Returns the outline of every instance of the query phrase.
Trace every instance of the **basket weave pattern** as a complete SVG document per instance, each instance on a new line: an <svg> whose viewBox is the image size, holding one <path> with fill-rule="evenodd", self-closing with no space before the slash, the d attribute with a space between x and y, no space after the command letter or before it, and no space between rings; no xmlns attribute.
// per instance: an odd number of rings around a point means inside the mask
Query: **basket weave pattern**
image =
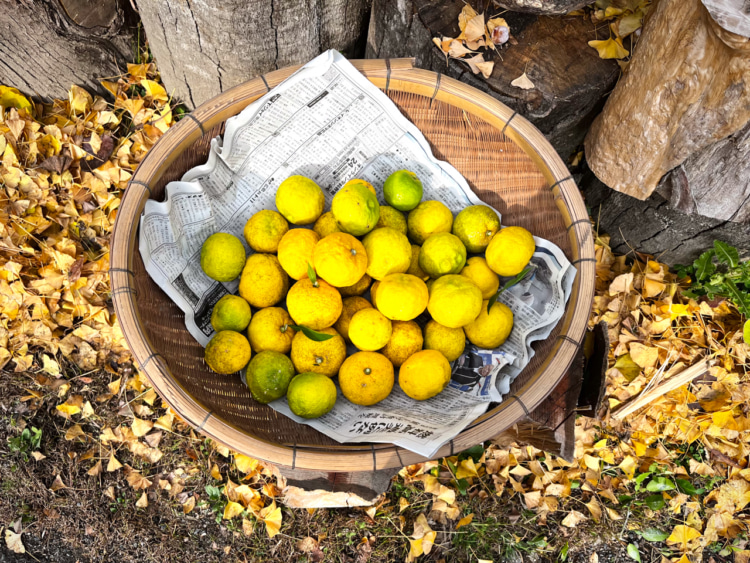
<svg viewBox="0 0 750 563"><path fill-rule="evenodd" d="M436 157L450 162L464 176L478 197L501 213L503 225L519 225L557 244L579 270L566 314L547 340L535 344L536 355L511 387L513 396L489 411L438 453L446 455L487 439L509 427L548 394L564 374L582 338L593 293L594 264L591 231L581 197L559 158L535 128L498 102L469 87L425 71L411 69L408 61L362 61L354 63L376 84L425 135ZM140 366L162 396L182 417L214 438L243 453L285 465L311 469L368 470L399 466L417 461L421 457L388 444L340 444L307 426L298 424L255 401L240 378L216 375L203 362L203 349L186 331L183 313L147 275L137 247L136 225L147 197L163 201L166 184L207 159L211 139L224 131L224 121L267 90L262 80L257 79L225 93L201 107L168 132L141 164L124 198L113 238L112 273L113 298L126 337ZM271 88L292 72L286 69L265 76Z"/></svg>

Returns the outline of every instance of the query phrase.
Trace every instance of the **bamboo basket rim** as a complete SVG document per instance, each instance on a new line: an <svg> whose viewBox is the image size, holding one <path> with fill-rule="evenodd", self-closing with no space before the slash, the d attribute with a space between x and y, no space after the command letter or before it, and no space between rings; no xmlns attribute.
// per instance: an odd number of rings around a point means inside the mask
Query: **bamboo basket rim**
<svg viewBox="0 0 750 563"><path fill-rule="evenodd" d="M280 465L295 469L353 471L370 471L398 467L426 460L422 456L392 444L346 444L327 446L291 443L281 444L249 435L202 406L173 377L164 359L153 346L144 330L133 281L133 256L138 251L137 232L141 214L151 191L149 185L157 181L183 148L189 146L217 124L236 114L292 74L299 66L273 71L234 87L204 103L172 127L147 154L133 175L123 196L112 235L110 258L111 293L115 311L125 338L139 367L165 402L192 427L233 450ZM573 264L578 270L561 324L561 332L543 362L521 389L481 416L435 454L435 458L451 455L497 435L535 409L558 384L572 363L584 336L594 295L595 263L593 235L586 207L575 182L560 157L539 130L519 114L484 92L446 76L413 67L413 59L350 60L364 76L380 89L414 93L453 105L490 123L522 148L542 172L553 194L570 239Z"/></svg>

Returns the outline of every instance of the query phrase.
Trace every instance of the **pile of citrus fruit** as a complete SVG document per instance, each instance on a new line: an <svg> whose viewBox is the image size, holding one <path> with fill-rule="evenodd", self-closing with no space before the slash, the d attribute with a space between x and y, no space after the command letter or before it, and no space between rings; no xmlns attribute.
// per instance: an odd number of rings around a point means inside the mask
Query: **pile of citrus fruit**
<svg viewBox="0 0 750 563"><path fill-rule="evenodd" d="M286 396L291 410L300 417L315 418L331 411L338 397L334 376L345 398L358 405L374 405L391 394L398 367L398 384L406 395L422 401L441 393L451 378L451 363L462 354L467 339L479 348L494 349L507 339L513 326L513 312L501 302L489 303L499 290L500 277L514 277L526 267L536 247L531 233L520 227L502 228L494 209L481 205L468 206L455 216L440 201L422 201L423 185L414 173L403 169L389 176L383 187L383 198L388 205L379 205L376 189L365 180L351 179L334 196L330 211L324 212L324 193L315 182L302 176L291 176L281 183L275 196L276 210L263 210L250 217L243 234L253 253L247 256L243 242L228 233L213 233L202 246L201 267L210 278L224 283L240 278L239 295L225 295L214 307L211 321L216 333L205 349L205 361L215 372L229 375L244 369L248 386L255 400L264 404ZM426 311L431 318L422 327L414 320ZM359 350L347 356L347 344Z"/></svg>

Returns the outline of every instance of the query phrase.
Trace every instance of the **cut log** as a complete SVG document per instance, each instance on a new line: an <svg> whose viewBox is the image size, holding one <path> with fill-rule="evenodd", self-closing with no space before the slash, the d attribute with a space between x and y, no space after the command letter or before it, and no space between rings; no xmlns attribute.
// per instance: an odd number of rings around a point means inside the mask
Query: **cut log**
<svg viewBox="0 0 750 563"><path fill-rule="evenodd" d="M682 164L665 175L656 192L669 201L671 207L688 214L698 214L710 218L741 223L750 223L750 122L736 134L715 143L692 155Z"/></svg>
<svg viewBox="0 0 750 563"><path fill-rule="evenodd" d="M723 30L710 16L699 0L660 0L649 15L627 71L608 100L602 113L593 124L585 143L587 162L596 175L611 188L643 200L651 194L665 174L702 149L735 133L747 124L750 116L750 40Z"/></svg>
<svg viewBox="0 0 750 563"><path fill-rule="evenodd" d="M272 70L295 64L305 63L323 51L332 47L355 59L363 51L369 0L207 0L203 2L156 0L139 0L138 6L151 48L160 70L162 79L168 90L192 108L236 85Z"/></svg>
<svg viewBox="0 0 750 563"><path fill-rule="evenodd" d="M496 62L490 79L474 75L466 63L451 58L447 63L445 56L432 42L433 37L456 37L459 33L457 18L464 5L462 0L431 2L427 0L375 0L369 31L366 57L374 58L416 57L416 66L449 75L488 93L520 113L540 129L563 158L570 156L582 142L590 123L601 109L604 97L614 86L620 71L616 61L599 59L596 51L586 43L595 37L592 25L580 17L548 17L514 13L503 13L517 44L507 44L496 54L486 54ZM525 72L535 85L534 89L524 90L510 84ZM483 10L483 5L475 0L470 3L480 14Z"/></svg>
<svg viewBox="0 0 750 563"><path fill-rule="evenodd" d="M696 215L689 215L671 208L668 201L656 191L645 202L610 189L597 178L590 170L575 180L583 193L592 216L599 226L599 232L610 234L612 251L624 255L635 250L654 255L661 261L670 264L689 264L703 251L713 247L713 240L722 240L737 247L742 257L750 257L750 239L747 225L725 220L713 219Z"/></svg>
<svg viewBox="0 0 750 563"><path fill-rule="evenodd" d="M563 15L580 8L590 3L588 0L494 0L494 3L509 10L536 14L553 15Z"/></svg>
<svg viewBox="0 0 750 563"><path fill-rule="evenodd" d="M127 0L68 0L31 2L19 0L4 1L0 14L0 83L18 88L26 93L46 99L67 97L67 93L73 83L93 92L105 93L98 79L116 76L124 71L128 62L133 62L136 41L135 22L137 18Z"/></svg>

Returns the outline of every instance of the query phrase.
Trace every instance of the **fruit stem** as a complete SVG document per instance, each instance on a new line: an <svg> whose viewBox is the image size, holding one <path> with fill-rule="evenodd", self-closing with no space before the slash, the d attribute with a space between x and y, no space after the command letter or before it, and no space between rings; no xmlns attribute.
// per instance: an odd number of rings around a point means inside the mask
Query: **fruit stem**
<svg viewBox="0 0 750 563"><path fill-rule="evenodd" d="M367 375L371 374L371 368L365 368L364 371L365 374Z"/></svg>
<svg viewBox="0 0 750 563"><path fill-rule="evenodd" d="M323 363L323 358L318 356L316 356L315 358L315 362L318 366L319 365Z"/></svg>
<svg viewBox="0 0 750 563"><path fill-rule="evenodd" d="M351 249L351 251L350 251L352 255L356 256L357 252L356 249Z"/></svg>
<svg viewBox="0 0 750 563"><path fill-rule="evenodd" d="M284 325L280 327L280 331L281 333L285 333L289 326L289 325L285 323Z"/></svg>
<svg viewBox="0 0 750 563"><path fill-rule="evenodd" d="M493 232L489 230L485 232L487 237L491 237L493 233Z"/></svg>

